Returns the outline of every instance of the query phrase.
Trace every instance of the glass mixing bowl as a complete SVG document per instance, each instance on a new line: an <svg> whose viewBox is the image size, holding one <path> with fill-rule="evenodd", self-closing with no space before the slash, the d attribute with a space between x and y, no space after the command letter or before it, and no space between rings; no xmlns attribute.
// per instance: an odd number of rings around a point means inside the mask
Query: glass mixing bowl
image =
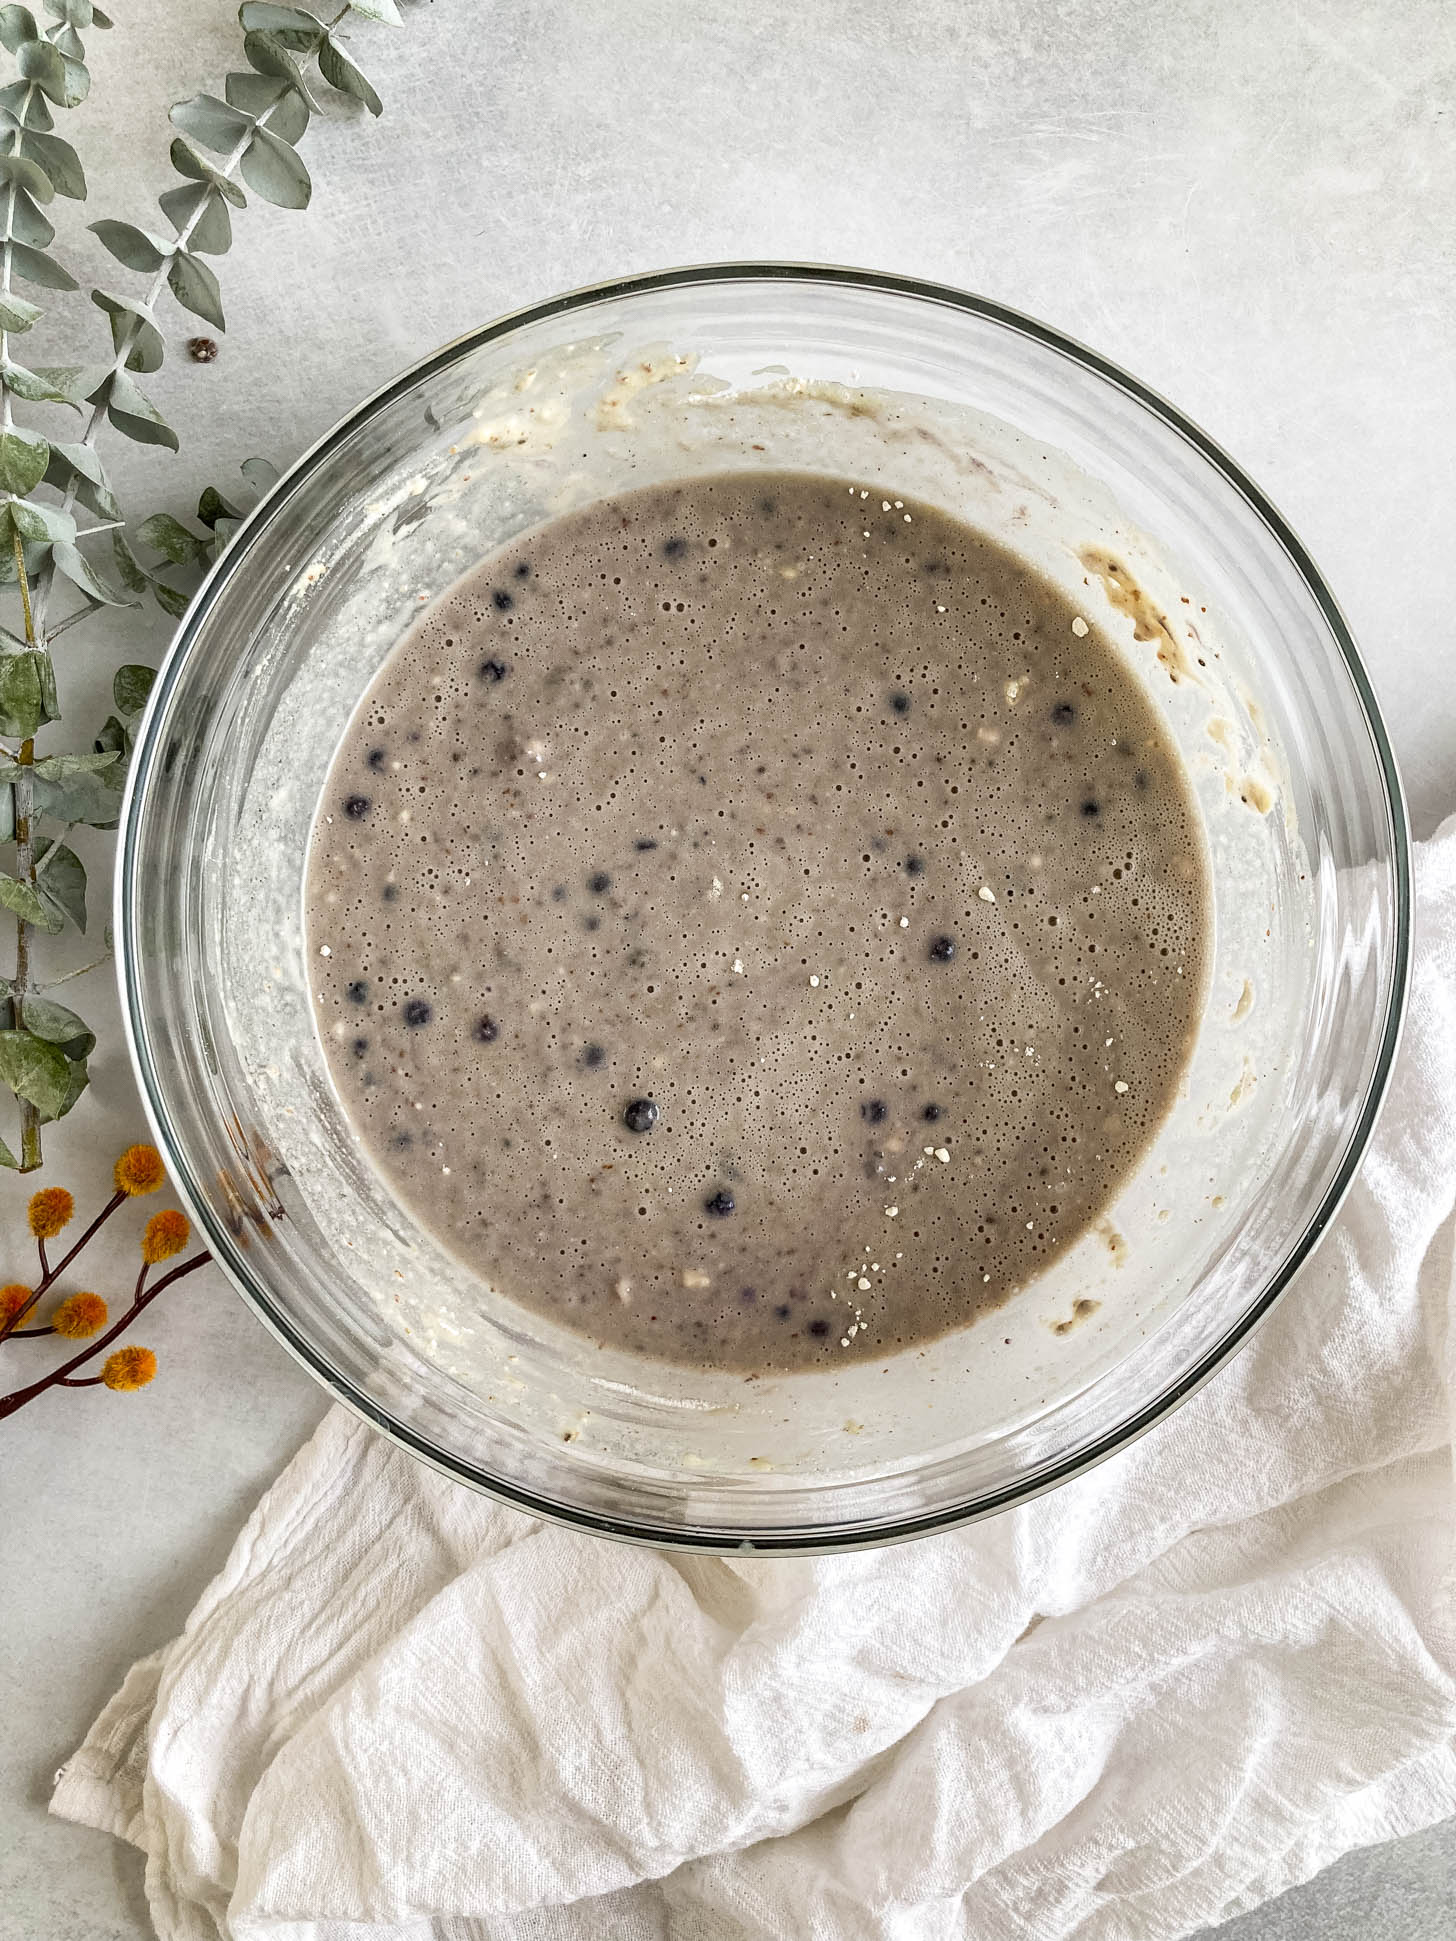
<svg viewBox="0 0 1456 1941"><path fill-rule="evenodd" d="M1368 1139L1399 1034L1409 943L1409 843L1394 763L1366 677L1332 595L1277 511L1201 432L1134 380L1038 323L953 289L813 266L731 265L642 276L539 304L450 344L363 405L296 466L251 517L192 605L161 675L135 751L122 833L117 918L125 1007L136 1068L161 1149L209 1245L246 1300L331 1393L430 1464L525 1509L618 1537L715 1550L793 1551L887 1542L995 1511L1058 1483L1126 1443L1194 1391L1269 1310L1331 1219ZM359 696L419 609L495 546L564 509L615 490L703 470L756 466L818 470L933 502L982 526L1063 585L1105 625L1182 750L1203 815L1214 901L1213 965L1203 1023L1180 1099L1097 1229L993 1315L937 1343L839 1371L747 1380L606 1353L499 1298L412 1221L364 1158L331 1086L310 1003L302 886L310 830L332 755Z"/></svg>

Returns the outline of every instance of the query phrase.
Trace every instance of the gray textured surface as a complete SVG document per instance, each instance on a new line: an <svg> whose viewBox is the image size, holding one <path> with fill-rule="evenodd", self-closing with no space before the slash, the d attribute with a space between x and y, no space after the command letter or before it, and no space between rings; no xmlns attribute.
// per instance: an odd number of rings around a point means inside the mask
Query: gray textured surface
<svg viewBox="0 0 1456 1941"><path fill-rule="evenodd" d="M1256 0L928 0L896 8L867 0L593 0L435 1L398 36L360 32L388 106L383 123L314 129L305 150L318 190L306 216L250 209L221 271L231 330L216 365L188 366L180 317L158 392L184 436L184 456L125 454L130 504L177 507L254 450L284 461L401 364L496 311L602 275L687 260L763 255L850 261L959 282L1040 315L1117 359L1185 406L1270 489L1325 567L1362 640L1403 762L1418 834L1456 803L1456 682L1449 673L1450 535L1456 528L1452 97L1456 20L1445 0L1309 0L1291 9ZM149 1933L137 1856L116 1842L45 1818L48 1783L130 1661L176 1631L256 1495L322 1413L321 1397L215 1279L152 1311L162 1374L145 1396L54 1395L7 1427L0 1471L0 1941L132 1941ZM165 102L217 83L232 58L231 8L216 0L129 0L111 37L95 36L95 97L64 125L92 168L94 215L150 222L146 198L166 183ZM1450 1932L1456 1892L1456 1833L1450 1827L1347 1859L1316 1881L1218 1932L1247 1941L1431 1941ZM98 1197L112 1153L141 1127L114 1029L95 1065L95 1096L54 1142L55 1175ZM86 238L67 252L83 283L131 284ZM21 1190L0 1182L8 1271L20 1269ZM98 356L94 312L73 301L76 360ZM89 991L86 1010L100 1023L109 1001Z"/></svg>
<svg viewBox="0 0 1456 1941"><path fill-rule="evenodd" d="M1202 1932L1223 1941L1432 1941L1449 1936L1456 1918L1456 1822L1449 1822L1420 1834L1347 1855L1315 1879L1242 1917Z"/></svg>

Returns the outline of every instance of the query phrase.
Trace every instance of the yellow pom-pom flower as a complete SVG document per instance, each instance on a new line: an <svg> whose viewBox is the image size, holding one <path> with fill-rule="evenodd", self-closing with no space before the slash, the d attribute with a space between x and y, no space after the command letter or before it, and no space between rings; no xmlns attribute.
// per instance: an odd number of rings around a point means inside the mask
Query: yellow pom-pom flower
<svg viewBox="0 0 1456 1941"><path fill-rule="evenodd" d="M0 1287L0 1327L2 1327L30 1301L33 1290L24 1284L14 1283Z"/></svg>
<svg viewBox="0 0 1456 1941"><path fill-rule="evenodd" d="M153 1216L146 1226L141 1245L143 1261L154 1266L180 1253L187 1245L190 1235L190 1225L185 1215L177 1209L164 1209Z"/></svg>
<svg viewBox="0 0 1456 1941"><path fill-rule="evenodd" d="M138 1346L126 1346L108 1356L102 1367L101 1379L105 1386L118 1392L127 1392L146 1386L156 1374L157 1362L153 1350Z"/></svg>
<svg viewBox="0 0 1456 1941"><path fill-rule="evenodd" d="M74 1215L74 1199L70 1191L61 1187L51 1187L38 1190L29 1200L28 1217L31 1234L39 1240L54 1238L68 1225Z"/></svg>
<svg viewBox="0 0 1456 1941"><path fill-rule="evenodd" d="M59 1304L51 1318L51 1324L57 1334L68 1339L86 1339L100 1331L105 1325L108 1318L108 1306L104 1299L93 1292L79 1292L68 1297Z"/></svg>
<svg viewBox="0 0 1456 1941"><path fill-rule="evenodd" d="M164 1183L165 1171L160 1155L154 1147L144 1144L130 1146L118 1159L114 1171L114 1182L117 1191L131 1197L148 1194L157 1189Z"/></svg>

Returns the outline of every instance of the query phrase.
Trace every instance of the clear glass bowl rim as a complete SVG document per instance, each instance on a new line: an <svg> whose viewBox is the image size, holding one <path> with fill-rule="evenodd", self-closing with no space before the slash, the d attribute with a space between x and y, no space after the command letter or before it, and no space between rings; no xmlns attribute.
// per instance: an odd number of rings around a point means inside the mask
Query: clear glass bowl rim
<svg viewBox="0 0 1456 1941"><path fill-rule="evenodd" d="M146 1114L180 1195L225 1275L267 1328L336 1401L433 1469L530 1515L623 1541L719 1554L733 1548L760 1554L822 1554L883 1546L978 1521L1053 1490L1121 1450L1180 1407L1240 1349L1282 1296L1338 1212L1373 1133L1398 1049L1409 991L1412 909L1410 837L1404 789L1378 704L1340 605L1287 519L1232 458L1189 417L1124 369L1059 330L994 300L929 280L845 266L781 261L742 261L681 266L589 284L509 312L440 346L362 401L296 461L252 512L197 591L172 640L134 750L121 818L114 916L120 994L126 1039ZM248 537L363 424L421 383L520 327L563 317L602 302L686 286L736 283L840 285L946 306L1003 327L1063 356L1120 390L1187 442L1232 487L1277 541L1330 627L1365 718L1383 786L1394 871L1395 932L1391 981L1377 1055L1339 1167L1282 1266L1231 1328L1177 1380L1088 1445L1031 1480L927 1513L836 1533L765 1533L749 1543L726 1543L708 1533L648 1526L559 1503L478 1469L421 1437L323 1359L249 1273L247 1260L195 1184L149 1055L135 964L139 807L158 751L156 725L185 665L194 635L246 558Z"/></svg>

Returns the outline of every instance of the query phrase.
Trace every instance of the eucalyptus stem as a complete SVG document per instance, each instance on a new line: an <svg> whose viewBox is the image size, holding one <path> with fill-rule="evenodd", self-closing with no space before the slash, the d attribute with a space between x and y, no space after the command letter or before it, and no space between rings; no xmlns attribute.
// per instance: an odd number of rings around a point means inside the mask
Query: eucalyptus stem
<svg viewBox="0 0 1456 1941"><path fill-rule="evenodd" d="M19 751L13 788L17 878L34 886L36 873L32 825L34 741L27 737ZM17 912L14 974L11 983L11 1005L15 1028L22 1028L31 972L30 927L25 918ZM31 1100L19 1096L20 1132L19 1172L26 1173L38 1169L42 1163L39 1110ZM21 582L24 586L24 560L20 564Z"/></svg>
<svg viewBox="0 0 1456 1941"><path fill-rule="evenodd" d="M4 227L3 264L0 268L0 290L9 295L12 289L13 251L11 236L17 185L12 181L7 185ZM36 91L36 85L33 81L29 86L17 117L18 126L9 131L6 153L13 154L19 151L22 129L28 122L30 110ZM12 403L8 385L3 390L3 426L8 431L13 425ZM0 365L9 361L9 332L0 326Z"/></svg>
<svg viewBox="0 0 1456 1941"><path fill-rule="evenodd" d="M32 827L34 740L27 737L21 744L13 789L17 879L35 888L36 868ZM24 1009L30 982L30 926L24 915L17 912L14 974L11 983L11 1003L14 1025L23 1029ZM42 1163L39 1110L30 1099L19 1097L20 1137L19 1172L26 1173L38 1169ZM18 531L12 533L18 583L24 612L27 645L35 646L35 634L23 546ZM10 400L6 393L7 414Z"/></svg>
<svg viewBox="0 0 1456 1941"><path fill-rule="evenodd" d="M37 635L31 600L22 540L18 532L12 531L13 551L22 606L26 643L32 648L36 645Z"/></svg>
<svg viewBox="0 0 1456 1941"><path fill-rule="evenodd" d="M108 374L111 378L124 371L137 343L141 326L134 317L123 327ZM104 387L102 399L93 406L80 442L89 450L94 450L100 430L107 417ZM253 138L254 128L250 127L238 141L219 172L230 180ZM37 587L36 610L42 627L56 571L52 565L42 576ZM141 301L148 312L167 286L169 262L163 262ZM201 203L177 235L177 248L185 248L206 211L207 204ZM73 472L63 495L61 510L70 514L76 501L78 475ZM258 117L254 127L265 126L276 107L277 102ZM9 249L7 244L6 255L8 268Z"/></svg>
<svg viewBox="0 0 1456 1941"><path fill-rule="evenodd" d="M44 984L32 986L38 993L55 989L64 984L88 974L110 963L112 958L109 953L48 980Z"/></svg>
<svg viewBox="0 0 1456 1941"><path fill-rule="evenodd" d="M155 673L149 664L114 669L111 715L67 754L35 739L63 713L54 644L103 610L151 596L168 616L179 617L189 597L171 569L192 573L215 561L253 501L278 475L262 458L241 467L249 494L235 506L211 487L198 503L199 531L162 511L136 525L135 538L158 557L138 556L98 447L103 425L134 443L178 448L176 434L136 379L161 367L167 348L153 310L168 287L177 303L217 331L226 328L214 259L232 244L232 214L255 199L283 208L306 208L313 184L296 147L324 101L353 101L378 116L384 105L335 29L353 17L401 25L397 0L335 0L332 16L312 12L307 1L241 0L242 59L215 94L199 93L171 105L171 160L180 181L158 197L168 233L109 218L90 225L112 257L146 282L139 299L93 288L91 300L106 314L112 354L97 378L15 356L43 316L42 306L14 286L21 281L49 292L77 289L68 268L53 256L55 197L85 202L88 187L81 157L55 129L54 111L76 108L90 92L83 33L112 26L102 0L32 0L32 6L0 5L0 43L22 71L0 89L0 578L16 586L0 634L0 912L16 921L15 975L0 983L0 1091L15 1095L21 1117L19 1158L0 1137L0 1167L32 1171L41 1164L41 1127L68 1114L87 1089L95 1035L80 1016L44 993L95 965L44 979L44 936L87 928L87 868L70 841L73 827L115 828L136 731ZM75 430L35 420L33 406L81 412Z"/></svg>
<svg viewBox="0 0 1456 1941"><path fill-rule="evenodd" d="M235 180L239 166L259 128L266 128L274 114L288 97L281 94L276 102L262 111L237 141L219 169L219 175L230 181ZM132 317L120 332L108 377L124 372L140 335L141 324ZM100 401L93 406L80 443L93 450L107 414L104 384ZM141 302L148 313L168 285L170 258L159 266ZM176 249L185 250L209 205L200 200L197 208L176 235ZM43 624L55 573L52 566L43 575L37 587L37 612ZM77 496L77 475L73 472L62 499L62 512L71 512ZM347 3L328 24L331 29L351 11Z"/></svg>

